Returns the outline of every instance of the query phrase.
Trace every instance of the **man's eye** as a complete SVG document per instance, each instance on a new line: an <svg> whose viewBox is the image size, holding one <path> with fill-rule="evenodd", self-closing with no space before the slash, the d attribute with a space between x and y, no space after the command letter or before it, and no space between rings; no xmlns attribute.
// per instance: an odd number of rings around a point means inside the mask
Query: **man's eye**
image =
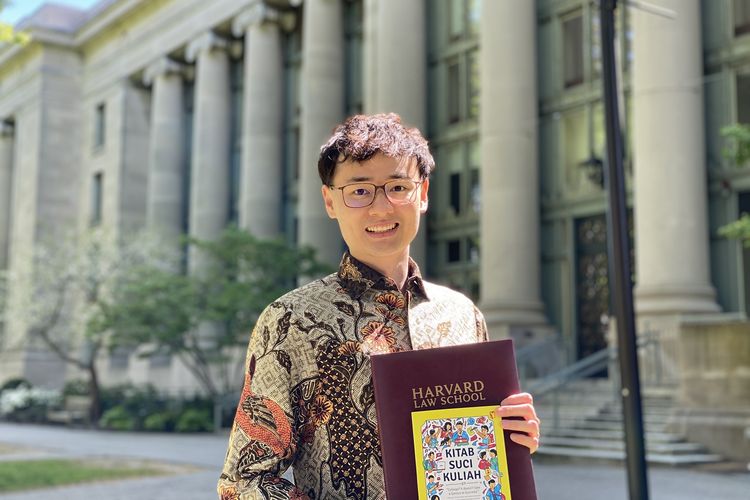
<svg viewBox="0 0 750 500"><path fill-rule="evenodd" d="M355 196L365 196L369 194L369 190L365 188L357 188L352 191L352 194Z"/></svg>
<svg viewBox="0 0 750 500"><path fill-rule="evenodd" d="M409 190L408 186L404 184L397 184L390 186L389 190L392 192L404 192Z"/></svg>

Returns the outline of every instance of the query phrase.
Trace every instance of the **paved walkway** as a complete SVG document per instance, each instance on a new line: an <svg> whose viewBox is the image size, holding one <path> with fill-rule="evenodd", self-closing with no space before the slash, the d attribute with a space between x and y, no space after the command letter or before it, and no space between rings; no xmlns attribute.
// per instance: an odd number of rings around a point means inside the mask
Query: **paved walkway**
<svg viewBox="0 0 750 500"><path fill-rule="evenodd" d="M83 458L101 457L151 460L182 466L185 472L167 476L104 482L44 490L43 498L66 500L88 500L92 498L106 498L110 500L206 500L216 498L215 486L226 449L227 435L187 435L107 432L103 431L74 430L56 427L0 423L0 446L8 445L15 449L15 453L0 453L0 460L57 456ZM621 466L582 464L559 464L537 463L535 467L539 500L624 500L628 498L625 472ZM649 472L651 500L682 500L687 499L746 500L750 499L750 472L738 470L722 473L666 468L651 468ZM41 498L38 491L0 495L0 500L28 500Z"/></svg>

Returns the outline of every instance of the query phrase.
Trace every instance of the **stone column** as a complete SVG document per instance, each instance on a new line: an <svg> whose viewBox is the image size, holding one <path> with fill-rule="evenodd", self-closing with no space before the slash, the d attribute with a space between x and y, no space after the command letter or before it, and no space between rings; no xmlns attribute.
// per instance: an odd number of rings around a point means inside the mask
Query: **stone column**
<svg viewBox="0 0 750 500"><path fill-rule="evenodd" d="M196 63L195 74L195 89L192 142L189 230L191 236L205 240L215 239L226 226L228 220L230 197L230 91L229 58L226 50L228 42L209 31L192 42L187 49L187 60ZM189 268L191 272L200 271L206 264L200 252L191 252L189 258Z"/></svg>
<svg viewBox="0 0 750 500"><path fill-rule="evenodd" d="M633 34L633 103L634 195L637 284L635 289L636 309L639 314L674 314L714 312L720 310L715 301L715 289L710 285L707 212L706 160L704 139L703 78L700 8L699 0L661 0L656 3L675 12L673 20L632 8Z"/></svg>
<svg viewBox="0 0 750 500"><path fill-rule="evenodd" d="M426 23L425 3L421 1L387 0L366 0L365 9L365 70L367 74L365 81L365 109L367 113L388 112L398 113L406 125L416 127L426 134L426 67L427 63L425 21ZM423 268L426 264L426 218L423 218L419 233L411 245L410 254Z"/></svg>
<svg viewBox="0 0 750 500"><path fill-rule="evenodd" d="M518 2L514 0L498 0L483 3L480 48L481 87L480 144L482 161L480 230L481 238L481 306L493 337L506 337L517 327L527 327L546 324L540 297L539 199L537 147L536 22L535 2Z"/></svg>
<svg viewBox="0 0 750 500"><path fill-rule="evenodd" d="M320 147L331 134L333 127L343 120L344 110L343 71L344 67L342 13L341 0L305 0L303 15L303 58L301 72L301 129L299 167L298 240L299 244L312 246L317 249L317 255L323 261L336 266L339 262L342 252L342 240L336 222L329 219L325 211L321 193L321 183L317 170L317 163Z"/></svg>
<svg viewBox="0 0 750 500"><path fill-rule="evenodd" d="M179 237L183 232L183 216L186 149L183 79L184 66L166 57L162 57L147 67L144 73L144 84L152 86L151 119L151 134L149 142L148 167L147 227L165 238L177 254L180 248Z"/></svg>
<svg viewBox="0 0 750 500"><path fill-rule="evenodd" d="M8 268L9 245L10 241L10 227L12 204L13 145L13 126L5 123L0 123L0 270L4 270Z"/></svg>
<svg viewBox="0 0 750 500"><path fill-rule="evenodd" d="M281 40L279 12L259 0L235 19L232 28L235 36L245 35L244 67L243 138L239 219L240 227L259 237L266 238L278 236L281 232L282 214L282 130L283 108L283 58Z"/></svg>

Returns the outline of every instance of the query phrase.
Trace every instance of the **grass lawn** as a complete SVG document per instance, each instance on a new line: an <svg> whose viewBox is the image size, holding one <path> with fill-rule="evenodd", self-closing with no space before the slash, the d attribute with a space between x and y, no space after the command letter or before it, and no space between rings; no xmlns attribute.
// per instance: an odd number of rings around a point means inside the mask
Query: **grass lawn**
<svg viewBox="0 0 750 500"><path fill-rule="evenodd" d="M0 492L5 492L72 484L96 481L158 475L168 472L155 466L133 466L121 463L101 461L91 461L56 459L0 461Z"/></svg>

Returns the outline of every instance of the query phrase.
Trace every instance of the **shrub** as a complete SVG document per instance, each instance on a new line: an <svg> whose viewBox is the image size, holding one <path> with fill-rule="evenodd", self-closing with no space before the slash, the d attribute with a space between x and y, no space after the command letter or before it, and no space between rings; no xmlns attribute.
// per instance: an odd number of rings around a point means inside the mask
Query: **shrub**
<svg viewBox="0 0 750 500"><path fill-rule="evenodd" d="M64 387L62 392L63 396L88 396L90 393L90 386L88 381L80 379L75 380L71 380L65 383Z"/></svg>
<svg viewBox="0 0 750 500"><path fill-rule="evenodd" d="M0 388L0 393L10 389L16 389L20 387L32 388L32 384L26 379L21 377L14 377L16 378L11 378L5 381Z"/></svg>
<svg viewBox="0 0 750 500"><path fill-rule="evenodd" d="M123 431L128 430L135 430L137 426L137 419L123 406L115 406L104 413L99 421L99 426L106 429Z"/></svg>
<svg viewBox="0 0 750 500"><path fill-rule="evenodd" d="M196 408L188 408L180 414L176 424L175 429L178 432L209 432L213 430L213 422L209 411L194 409Z"/></svg>
<svg viewBox="0 0 750 500"><path fill-rule="evenodd" d="M164 411L148 415L144 420L143 425L143 429L147 431L158 432L172 431L174 430L177 417L173 411Z"/></svg>
<svg viewBox="0 0 750 500"><path fill-rule="evenodd" d="M46 415L49 408L59 404L61 397L59 391L30 387L25 384L19 384L13 389L4 389L0 395L0 417L4 418L11 421L22 422L42 422L46 421Z"/></svg>

